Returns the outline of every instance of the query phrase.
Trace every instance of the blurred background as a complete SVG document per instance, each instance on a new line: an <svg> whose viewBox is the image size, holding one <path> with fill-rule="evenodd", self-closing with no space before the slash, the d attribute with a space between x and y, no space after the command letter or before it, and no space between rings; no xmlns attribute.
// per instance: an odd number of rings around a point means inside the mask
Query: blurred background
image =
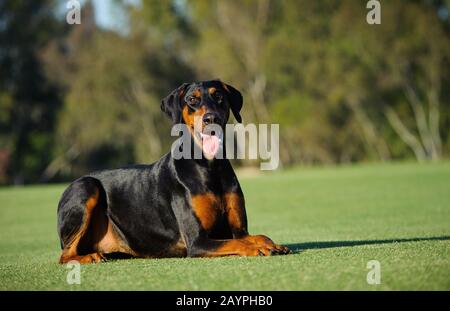
<svg viewBox="0 0 450 311"><path fill-rule="evenodd" d="M366 0L258 0L191 0L82 0L81 25L70 25L66 22L67 0L0 0L0 185L66 181L95 169L118 167L131 163L150 163L168 151L174 138L170 137L170 121L160 110L160 100L183 82L219 78L241 90L244 96L243 123L280 123L280 155L283 168L298 165L314 165L388 161L438 161L450 156L450 110L449 77L450 45L449 0L399 0L381 1L381 25L369 25L366 21ZM240 161L236 166L247 167L255 163Z"/></svg>

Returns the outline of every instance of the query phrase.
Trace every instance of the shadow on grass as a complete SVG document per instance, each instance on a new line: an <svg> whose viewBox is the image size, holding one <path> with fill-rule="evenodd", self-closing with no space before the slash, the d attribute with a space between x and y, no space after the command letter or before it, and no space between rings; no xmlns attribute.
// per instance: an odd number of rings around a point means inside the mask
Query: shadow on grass
<svg viewBox="0 0 450 311"><path fill-rule="evenodd" d="M343 241L330 241L308 242L303 243L283 244L290 248L294 253L298 253L305 250L312 249L320 249L342 247L347 247L368 245L381 244L403 243L408 242L433 241L441 241L450 240L450 236L441 236L437 237L425 237L393 239L371 240L365 240Z"/></svg>

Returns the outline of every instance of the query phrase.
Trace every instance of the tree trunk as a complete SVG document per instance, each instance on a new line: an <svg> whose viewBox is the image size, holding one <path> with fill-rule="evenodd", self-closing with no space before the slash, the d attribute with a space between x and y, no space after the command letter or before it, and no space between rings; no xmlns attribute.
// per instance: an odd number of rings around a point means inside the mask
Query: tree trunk
<svg viewBox="0 0 450 311"><path fill-rule="evenodd" d="M426 154L427 158L436 158L436 152L435 145L433 141L429 127L428 127L426 115L425 111L417 93L411 85L406 81L404 88L404 92L406 97L412 108L420 138L425 149Z"/></svg>
<svg viewBox="0 0 450 311"><path fill-rule="evenodd" d="M439 101L440 83L441 82L437 81L430 87L430 91L428 92L429 112L429 126L432 139L433 140L436 153L435 154L434 160L439 160L442 156L442 142L440 134L440 130L439 124L440 120Z"/></svg>
<svg viewBox="0 0 450 311"><path fill-rule="evenodd" d="M362 109L361 104L359 100L350 100L348 101L348 105L353 112L359 125L362 128L364 137L369 148L374 149L377 154L379 158L382 162L389 161L391 158L390 152L386 142L383 137L379 135L374 124L368 116L366 112Z"/></svg>
<svg viewBox="0 0 450 311"><path fill-rule="evenodd" d="M384 112L390 124L399 137L403 140L403 142L409 146L415 154L416 158L419 162L424 162L427 158L426 153L423 147L420 142L406 127L400 119L394 109L387 107Z"/></svg>

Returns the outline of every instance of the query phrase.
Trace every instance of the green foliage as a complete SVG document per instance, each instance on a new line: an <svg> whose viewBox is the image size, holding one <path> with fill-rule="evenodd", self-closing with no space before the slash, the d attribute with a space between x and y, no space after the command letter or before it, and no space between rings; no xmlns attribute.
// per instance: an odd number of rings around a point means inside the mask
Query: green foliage
<svg viewBox="0 0 450 311"><path fill-rule="evenodd" d="M132 34L127 37L97 29L80 29L69 37L67 42L73 49L73 64L65 70L71 70L66 81L68 89L63 110L60 115L57 132L59 161L56 170L49 173L66 176L83 174L95 169L120 166L137 162L149 163L160 157L163 151L169 148L167 138L164 143L162 137L167 137L170 129L159 108L161 99L191 74L188 68L178 60L176 55L158 39L145 41L148 34L146 30L132 28ZM146 18L147 9L135 13L137 20ZM151 19L151 23L158 23L158 20ZM169 25L161 25L162 30ZM155 32L149 31L154 36Z"/></svg>
<svg viewBox="0 0 450 311"><path fill-rule="evenodd" d="M5 0L0 3L0 140L0 153L7 154L2 159L3 163L0 163L0 181L14 182L18 183L38 181L48 162L52 147L53 133L56 114L61 104L61 98L57 87L49 82L45 77L38 53L40 47L48 43L51 39L56 38L61 34L61 26L55 19L52 12L54 1L49 0L43 1ZM10 167L3 168L5 162L10 163Z"/></svg>
<svg viewBox="0 0 450 311"><path fill-rule="evenodd" d="M394 1L382 2L382 25L367 25L365 3L333 0L319 1L279 1L269 0L223 1L213 0L185 1L144 1L136 7L120 0L114 2L128 17L127 30L120 34L96 27L92 2L85 3L81 25L68 26L54 15L54 1L2 1L0 7L0 44L3 51L0 55L0 159L0 183L17 183L69 179L94 169L155 160L170 148L169 122L159 109L161 99L183 82L219 78L237 87L244 95L243 122L280 123L280 154L283 165L372 161L415 158L419 161L439 160L448 156L450 149L450 96L449 92L450 30L448 1ZM37 27L20 27L30 23Z"/></svg>

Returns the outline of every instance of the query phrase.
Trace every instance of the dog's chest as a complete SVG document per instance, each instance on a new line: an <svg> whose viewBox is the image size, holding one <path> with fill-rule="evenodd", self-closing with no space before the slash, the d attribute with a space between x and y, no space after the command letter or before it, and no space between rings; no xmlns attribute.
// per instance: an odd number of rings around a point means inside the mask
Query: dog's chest
<svg viewBox="0 0 450 311"><path fill-rule="evenodd" d="M212 193L208 192L208 193L197 195L191 196L191 206L203 229L209 232L214 229L215 225L225 217L225 201L222 196L216 195Z"/></svg>

